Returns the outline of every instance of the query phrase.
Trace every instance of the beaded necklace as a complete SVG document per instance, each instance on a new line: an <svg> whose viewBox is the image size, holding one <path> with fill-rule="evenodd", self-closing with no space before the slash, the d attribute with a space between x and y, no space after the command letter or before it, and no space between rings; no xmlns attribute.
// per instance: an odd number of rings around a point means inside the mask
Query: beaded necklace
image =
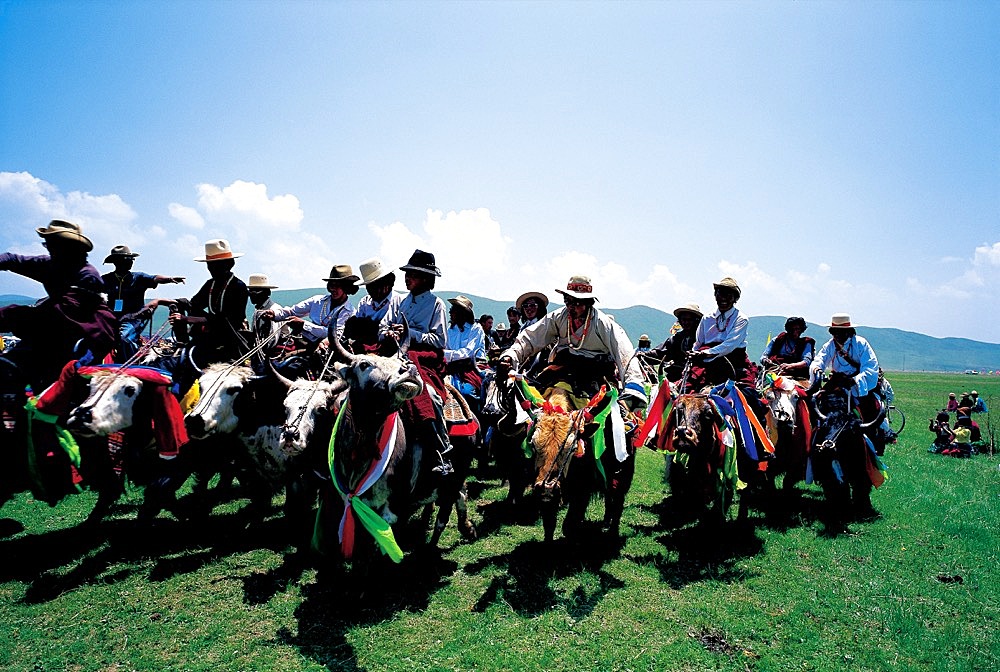
<svg viewBox="0 0 1000 672"><path fill-rule="evenodd" d="M209 290L208 312L213 315L222 313L224 296L229 285L234 276L231 272L227 278L218 296L218 309L214 308L213 304L216 280L213 277Z"/></svg>
<svg viewBox="0 0 1000 672"><path fill-rule="evenodd" d="M586 338L590 330L593 311L593 308L587 310L587 315L584 322L582 334L579 339L579 343L575 344L573 342L575 331L573 327L573 321L572 317L569 318L568 331L568 344L571 349L581 349Z"/></svg>
<svg viewBox="0 0 1000 672"><path fill-rule="evenodd" d="M726 317L724 321L721 321L724 315L723 313L716 317L716 328L720 333L724 333L728 327L731 320L735 313L735 309L730 309L729 317Z"/></svg>

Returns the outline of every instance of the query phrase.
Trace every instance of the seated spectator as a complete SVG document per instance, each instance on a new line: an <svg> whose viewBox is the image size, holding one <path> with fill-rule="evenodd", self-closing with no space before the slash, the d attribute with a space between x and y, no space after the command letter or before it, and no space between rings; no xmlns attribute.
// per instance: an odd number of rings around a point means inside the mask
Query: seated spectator
<svg viewBox="0 0 1000 672"><path fill-rule="evenodd" d="M935 433L935 438L928 452L943 454L951 449L956 436L949 426L949 414L943 411L938 413L935 419L930 419L928 430Z"/></svg>
<svg viewBox="0 0 1000 672"><path fill-rule="evenodd" d="M957 412L959 407L957 398L956 393L952 392L953 393L949 393L949 397L946 408L945 410L949 413Z"/></svg>
<svg viewBox="0 0 1000 672"><path fill-rule="evenodd" d="M972 390L970 393L971 400L973 405L971 409L972 413L985 413L989 411L983 399L980 398L976 390Z"/></svg>

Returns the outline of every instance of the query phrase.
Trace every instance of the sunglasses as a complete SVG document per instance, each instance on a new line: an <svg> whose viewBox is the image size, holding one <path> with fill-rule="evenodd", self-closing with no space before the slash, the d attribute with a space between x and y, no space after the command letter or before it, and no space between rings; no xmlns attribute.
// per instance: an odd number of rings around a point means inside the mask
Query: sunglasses
<svg viewBox="0 0 1000 672"><path fill-rule="evenodd" d="M587 302L583 300L567 297L566 296L565 303L566 307L572 306L583 305L587 305Z"/></svg>
<svg viewBox="0 0 1000 672"><path fill-rule="evenodd" d="M526 302L522 304L523 309L524 308L536 308L540 307L540 304L535 302Z"/></svg>

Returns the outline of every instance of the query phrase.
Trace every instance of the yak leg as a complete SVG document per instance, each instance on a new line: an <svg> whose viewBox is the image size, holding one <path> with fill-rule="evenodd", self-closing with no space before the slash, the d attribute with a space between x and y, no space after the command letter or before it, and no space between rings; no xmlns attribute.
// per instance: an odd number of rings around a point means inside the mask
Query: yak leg
<svg viewBox="0 0 1000 672"><path fill-rule="evenodd" d="M614 536L618 535L621 517L623 512L625 497L631 486L635 471L635 457L633 452L624 462L618 462L612 451L606 451L602 457L609 480L605 494L605 512L602 527ZM611 455L610 459L604 460L605 456Z"/></svg>

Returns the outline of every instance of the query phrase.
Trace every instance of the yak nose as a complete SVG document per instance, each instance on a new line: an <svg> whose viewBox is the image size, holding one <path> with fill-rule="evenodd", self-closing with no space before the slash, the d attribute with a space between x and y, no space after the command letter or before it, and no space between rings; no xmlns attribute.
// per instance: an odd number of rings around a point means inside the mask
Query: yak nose
<svg viewBox="0 0 1000 672"><path fill-rule="evenodd" d="M299 437L299 433L298 429L292 426L288 426L286 425L283 429L282 436L282 440L287 443L289 443L297 441Z"/></svg>
<svg viewBox="0 0 1000 672"><path fill-rule="evenodd" d="M91 408L87 407L78 407L73 409L67 421L68 426L73 427L80 427L89 424L93 421L93 416Z"/></svg>
<svg viewBox="0 0 1000 672"><path fill-rule="evenodd" d="M200 415L194 415L185 418L185 425L189 434L199 436L205 433L205 423L204 418Z"/></svg>

